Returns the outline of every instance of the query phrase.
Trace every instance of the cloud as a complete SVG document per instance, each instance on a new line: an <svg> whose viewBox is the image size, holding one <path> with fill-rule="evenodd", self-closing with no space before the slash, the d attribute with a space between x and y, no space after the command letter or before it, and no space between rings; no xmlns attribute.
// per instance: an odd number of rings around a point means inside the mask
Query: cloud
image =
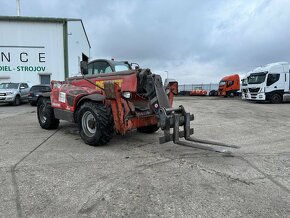
<svg viewBox="0 0 290 218"><path fill-rule="evenodd" d="M238 1L226 0L193 1L189 0L182 1L174 0L170 1L162 0L149 1L145 0L134 1L130 0L113 0L109 1L101 0L77 0L63 1L53 0L47 1L21 0L22 16L70 17L83 19L92 46L91 55L97 58L112 58L137 62L142 66L150 68L154 71L164 75L164 71L168 71L170 76L178 79L180 83L195 83L218 82L220 78L227 74L236 73L244 74L257 66L276 61L290 61L290 32L289 28L290 16L288 9L290 4L288 0L273 1L269 0ZM15 1L3 0L0 10L0 15L16 15Z"/></svg>

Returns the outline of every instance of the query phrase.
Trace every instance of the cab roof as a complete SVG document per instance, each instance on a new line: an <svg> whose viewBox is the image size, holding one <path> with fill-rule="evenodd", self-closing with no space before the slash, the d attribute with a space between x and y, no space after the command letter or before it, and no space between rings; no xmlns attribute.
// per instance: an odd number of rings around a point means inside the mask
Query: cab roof
<svg viewBox="0 0 290 218"><path fill-rule="evenodd" d="M229 75L222 78L222 80L228 80L235 79L239 79L239 75L237 74L232 74L234 75Z"/></svg>

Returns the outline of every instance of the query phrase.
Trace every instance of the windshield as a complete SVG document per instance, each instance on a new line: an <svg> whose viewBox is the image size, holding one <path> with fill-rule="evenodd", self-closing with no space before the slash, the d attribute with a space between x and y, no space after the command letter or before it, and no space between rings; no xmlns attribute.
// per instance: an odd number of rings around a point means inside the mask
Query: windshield
<svg viewBox="0 0 290 218"><path fill-rule="evenodd" d="M18 89L18 87L19 83L1 83L0 85L0 89Z"/></svg>
<svg viewBox="0 0 290 218"><path fill-rule="evenodd" d="M226 85L226 81L222 80L221 80L219 84L219 86L222 86Z"/></svg>
<svg viewBox="0 0 290 218"><path fill-rule="evenodd" d="M247 86L248 82L247 83L247 79L243 79L241 80L242 82L242 86Z"/></svg>
<svg viewBox="0 0 290 218"><path fill-rule="evenodd" d="M116 65L115 66L115 70L116 72L121 71L125 71L130 70L129 65L125 64L118 64Z"/></svg>
<svg viewBox="0 0 290 218"><path fill-rule="evenodd" d="M32 86L30 90L31 91L50 91L50 86Z"/></svg>
<svg viewBox="0 0 290 218"><path fill-rule="evenodd" d="M262 73L255 73L251 74L248 78L248 84L260 84L264 82L266 77L266 74L268 73L264 72L260 72Z"/></svg>

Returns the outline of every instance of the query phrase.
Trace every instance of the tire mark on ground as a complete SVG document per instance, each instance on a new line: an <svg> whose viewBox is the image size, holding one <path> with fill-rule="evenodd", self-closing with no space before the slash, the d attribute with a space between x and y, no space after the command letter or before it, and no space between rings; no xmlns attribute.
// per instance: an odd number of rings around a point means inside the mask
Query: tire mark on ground
<svg viewBox="0 0 290 218"><path fill-rule="evenodd" d="M282 184L273 178L274 177L266 173L260 169L255 165L248 160L241 156L238 156L236 157L245 162L254 169L263 175L273 183L283 190L284 191L290 195L290 190Z"/></svg>
<svg viewBox="0 0 290 218"><path fill-rule="evenodd" d="M15 199L17 214L18 217L21 218L23 217L23 214L21 204L19 187L17 181L16 175L17 171L16 169L18 165L22 162L36 150L42 145L46 142L60 130L60 128L55 131L48 137L34 148L26 155L22 158L15 164L11 167L12 184L15 195Z"/></svg>

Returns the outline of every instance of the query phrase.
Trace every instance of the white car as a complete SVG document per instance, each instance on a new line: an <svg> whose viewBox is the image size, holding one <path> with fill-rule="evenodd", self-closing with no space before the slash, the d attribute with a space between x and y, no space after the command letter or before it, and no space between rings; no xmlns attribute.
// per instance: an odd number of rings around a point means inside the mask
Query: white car
<svg viewBox="0 0 290 218"><path fill-rule="evenodd" d="M15 105L19 105L21 102L26 101L27 101L28 97L28 94L30 89L28 84L26 83L1 83L0 86L0 103L9 103Z"/></svg>

